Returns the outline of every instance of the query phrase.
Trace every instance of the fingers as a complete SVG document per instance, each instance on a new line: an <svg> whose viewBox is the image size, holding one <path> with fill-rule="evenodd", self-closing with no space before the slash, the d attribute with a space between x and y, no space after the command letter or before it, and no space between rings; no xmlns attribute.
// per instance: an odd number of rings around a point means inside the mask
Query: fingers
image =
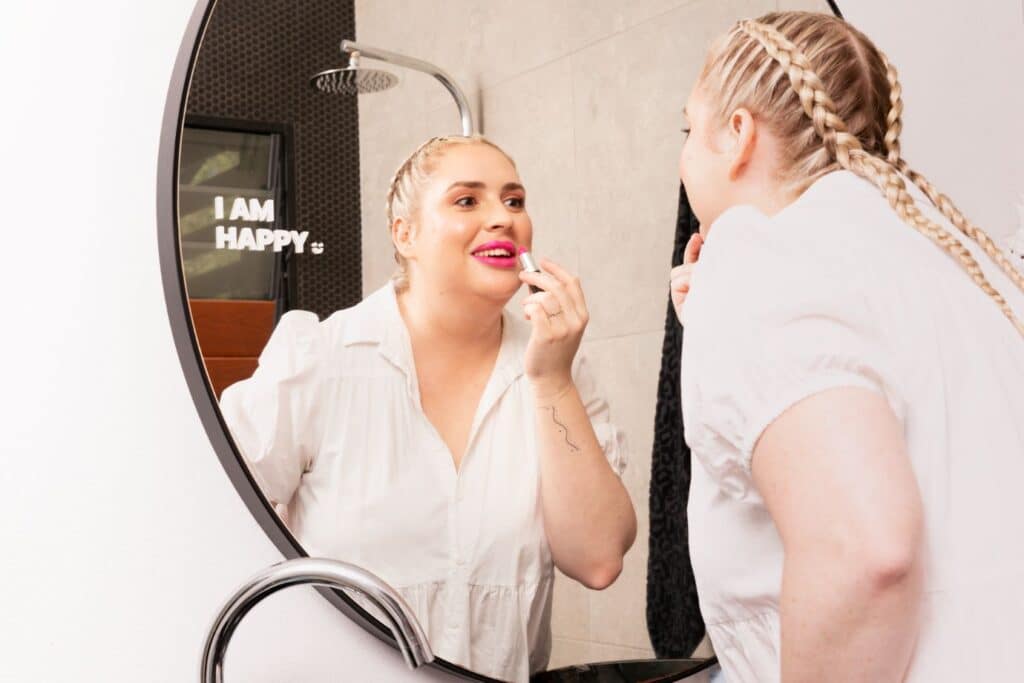
<svg viewBox="0 0 1024 683"><path fill-rule="evenodd" d="M534 285L551 294L572 321L585 325L589 319L589 315L579 278L566 271L557 264L547 259L543 259L542 264L547 272L541 273L520 272L520 279L524 282ZM541 292L530 296L539 296Z"/></svg>
<svg viewBox="0 0 1024 683"><path fill-rule="evenodd" d="M581 282L579 277L571 273L555 262L547 258L543 258L541 261L542 266L556 278L566 289L573 301L576 308L581 317L586 317L587 308Z"/></svg>
<svg viewBox="0 0 1024 683"><path fill-rule="evenodd" d="M693 275L693 265L682 265L672 269L670 276L670 287L673 292L680 291L689 291Z"/></svg>
<svg viewBox="0 0 1024 683"><path fill-rule="evenodd" d="M527 318L532 324L535 334L539 334L539 339L550 340L563 339L569 332L564 318L564 314L550 315L542 304L535 302L523 302L524 310Z"/></svg>
<svg viewBox="0 0 1024 683"><path fill-rule="evenodd" d="M586 308L583 291L579 277L572 274L550 259L545 258L540 261L544 268L561 282L569 292L572 297L577 300L582 306L581 310Z"/></svg>
<svg viewBox="0 0 1024 683"><path fill-rule="evenodd" d="M564 308L557 298L549 292L543 291L527 296L521 301L524 308L529 304L538 304L548 317L564 314Z"/></svg>
<svg viewBox="0 0 1024 683"><path fill-rule="evenodd" d="M703 237L698 233L694 233L689 239L684 250L683 260L683 264L692 264L697 262L702 247L704 242Z"/></svg>

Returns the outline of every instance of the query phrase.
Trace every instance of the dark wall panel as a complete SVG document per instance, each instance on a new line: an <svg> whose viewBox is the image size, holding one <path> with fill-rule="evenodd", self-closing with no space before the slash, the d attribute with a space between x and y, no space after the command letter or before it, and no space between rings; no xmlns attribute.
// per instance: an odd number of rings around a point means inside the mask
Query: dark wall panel
<svg viewBox="0 0 1024 683"><path fill-rule="evenodd" d="M338 49L342 38L356 38L353 0L218 0L200 49L187 105L188 115L290 125L294 196L287 199L290 229L310 230L306 253L296 256L296 299L291 306L313 311L322 317L359 301L361 297L361 264L358 112L356 97L321 94L309 86L309 77L317 71L344 65L346 60ZM325 248L322 255L310 254L308 244L315 241L324 242Z"/></svg>

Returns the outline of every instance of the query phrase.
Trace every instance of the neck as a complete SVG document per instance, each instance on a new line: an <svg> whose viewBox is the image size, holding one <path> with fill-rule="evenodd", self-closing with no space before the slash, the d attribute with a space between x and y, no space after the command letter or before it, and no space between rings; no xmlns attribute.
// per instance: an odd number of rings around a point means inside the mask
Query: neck
<svg viewBox="0 0 1024 683"><path fill-rule="evenodd" d="M470 353L477 351L487 354L500 345L502 330L502 307L494 302L476 297L458 296L450 292L434 291L424 286L411 285L397 294L399 309L410 335L414 349L430 349L435 352Z"/></svg>
<svg viewBox="0 0 1024 683"><path fill-rule="evenodd" d="M780 183L773 182L771 183L760 183L751 189L743 203L751 205L770 218L792 204L802 193Z"/></svg>

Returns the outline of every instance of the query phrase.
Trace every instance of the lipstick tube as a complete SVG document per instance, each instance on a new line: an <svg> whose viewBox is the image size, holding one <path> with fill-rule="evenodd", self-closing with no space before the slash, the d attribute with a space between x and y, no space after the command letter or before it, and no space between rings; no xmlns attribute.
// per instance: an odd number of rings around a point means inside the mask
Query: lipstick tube
<svg viewBox="0 0 1024 683"><path fill-rule="evenodd" d="M533 258L531 253L527 251L524 251L519 254L519 260L523 270L529 272L539 273L543 272L538 266ZM531 284L532 285L528 285L530 293L536 293L542 291L542 289Z"/></svg>

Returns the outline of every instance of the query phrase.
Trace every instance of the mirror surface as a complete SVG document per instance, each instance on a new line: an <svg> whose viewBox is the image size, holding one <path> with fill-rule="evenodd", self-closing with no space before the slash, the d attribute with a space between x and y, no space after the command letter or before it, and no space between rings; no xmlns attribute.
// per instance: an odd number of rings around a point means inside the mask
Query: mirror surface
<svg viewBox="0 0 1024 683"><path fill-rule="evenodd" d="M826 0L653 0L631 2L435 0L217 1L210 14L191 78L180 154L178 227L183 270L194 330L209 380L240 455L275 512L308 554L352 562L376 573L401 591L418 616L438 656L485 676L520 681L536 671L585 662L654 658L646 617L650 483L655 409L666 319L667 285L678 214L681 111L711 40L736 20L779 9L829 10ZM519 224L500 235L580 276L590 318L579 353L589 371L586 394L598 444L632 500L637 519L637 536L614 583L596 591L554 569L538 512L539 483L533 416L522 425L523 349L512 343L516 330L527 330L516 271L475 260L431 300L457 300L468 283L508 300L500 340L461 423L446 400L473 379L430 380L409 335L410 310L391 283L397 264L385 206L392 174L429 137L461 132L455 100L436 78L414 69L361 56L360 67L391 73L333 78L331 88L352 84L370 92L354 95L321 92L310 82L315 73L347 67L350 58L338 48L344 39L427 62L445 71L465 94L477 129L515 161L476 160L474 181L513 180L525 186L526 208L533 235ZM445 270L416 247L411 253L435 273ZM421 385L450 388L440 399L420 394Z"/></svg>

